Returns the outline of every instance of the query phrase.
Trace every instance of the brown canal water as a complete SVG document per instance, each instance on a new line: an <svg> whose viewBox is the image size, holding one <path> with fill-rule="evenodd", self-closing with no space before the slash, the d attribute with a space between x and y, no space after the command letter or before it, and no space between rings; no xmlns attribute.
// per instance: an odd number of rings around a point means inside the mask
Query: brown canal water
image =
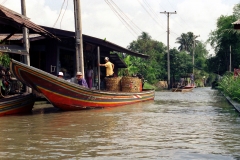
<svg viewBox="0 0 240 160"><path fill-rule="evenodd" d="M204 159L231 160L240 159L240 116L218 91L207 88L197 88L192 91L187 93L171 92L156 92L154 102L147 102L119 107L115 108L69 112L60 112L55 110L50 104L40 105L36 105L32 114L28 115L0 117L0 159L88 159L98 159L102 160L121 159L163 159L180 160L193 159L206 160Z"/></svg>

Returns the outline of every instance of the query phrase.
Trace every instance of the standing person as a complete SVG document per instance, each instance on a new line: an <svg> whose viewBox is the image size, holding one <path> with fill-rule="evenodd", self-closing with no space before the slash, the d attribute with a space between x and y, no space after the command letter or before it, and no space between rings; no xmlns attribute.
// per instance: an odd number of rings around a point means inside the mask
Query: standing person
<svg viewBox="0 0 240 160"><path fill-rule="evenodd" d="M180 86L185 86L184 82L184 78L182 76L180 79Z"/></svg>
<svg viewBox="0 0 240 160"><path fill-rule="evenodd" d="M77 72L76 75L77 83L82 86L88 88L88 85L86 81L83 77L83 76L82 72Z"/></svg>
<svg viewBox="0 0 240 160"><path fill-rule="evenodd" d="M190 76L190 80L191 86L194 86L194 76L193 72Z"/></svg>
<svg viewBox="0 0 240 160"><path fill-rule="evenodd" d="M64 77L63 72L59 72L58 75L58 77L63 79L63 75Z"/></svg>
<svg viewBox="0 0 240 160"><path fill-rule="evenodd" d="M207 86L206 85L206 78L207 77L203 76L203 87Z"/></svg>
<svg viewBox="0 0 240 160"><path fill-rule="evenodd" d="M90 89L92 88L92 80L94 75L93 74L93 70L91 66L89 64L87 72L87 82Z"/></svg>
<svg viewBox="0 0 240 160"><path fill-rule="evenodd" d="M104 57L106 58L104 59L106 63L104 64L99 64L99 66L105 66L106 68L106 77L112 77L114 72L113 73L114 68L114 64L110 62L108 57Z"/></svg>

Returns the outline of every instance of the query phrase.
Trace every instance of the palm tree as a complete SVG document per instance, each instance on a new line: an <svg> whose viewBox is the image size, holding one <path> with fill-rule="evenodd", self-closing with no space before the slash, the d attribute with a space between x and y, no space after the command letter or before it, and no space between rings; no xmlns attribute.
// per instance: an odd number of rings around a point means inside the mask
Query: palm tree
<svg viewBox="0 0 240 160"><path fill-rule="evenodd" d="M183 33L182 33L180 37L178 37L176 43L179 43L181 45L177 48L181 51L182 51L186 50L187 52L188 48L188 44L187 40L188 42L188 38L187 34Z"/></svg>
<svg viewBox="0 0 240 160"><path fill-rule="evenodd" d="M200 41L194 39L197 39L196 38L196 36L192 33L194 32L188 32L186 33L182 33L180 37L178 37L176 43L178 43L181 45L177 48L181 51L186 51L190 53L192 52L194 45L194 40L195 40L195 45Z"/></svg>

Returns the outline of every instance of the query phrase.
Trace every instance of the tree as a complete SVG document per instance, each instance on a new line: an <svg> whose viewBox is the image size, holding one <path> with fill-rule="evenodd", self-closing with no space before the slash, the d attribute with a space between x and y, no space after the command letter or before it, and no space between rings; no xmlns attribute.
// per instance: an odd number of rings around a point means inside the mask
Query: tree
<svg viewBox="0 0 240 160"><path fill-rule="evenodd" d="M179 52L176 48L169 50L170 55L170 59L171 63L170 62L171 77L173 83L178 82L179 79L182 78L186 77L188 73L190 73L192 69L192 57L185 51L181 51Z"/></svg>
<svg viewBox="0 0 240 160"><path fill-rule="evenodd" d="M129 46L127 48L133 51L144 54L149 55L149 59L144 59L132 56L128 56L125 60L125 62L129 60L129 64L128 69L130 74L132 74L141 73L150 83L154 83L160 79L164 79L166 75L166 66L165 68L166 60L165 61L164 56L166 53L166 46L161 42L155 41L157 40L152 40L150 35L146 32L142 32L142 33L138 38L136 41L131 42Z"/></svg>
<svg viewBox="0 0 240 160"><path fill-rule="evenodd" d="M190 53L192 53L194 45L194 39L195 41L195 43L196 45L199 41L195 40L195 36L193 33L194 32L189 32L187 33L182 33L181 36L176 39L177 41L175 42L180 44L179 48L178 46L179 51L186 51Z"/></svg>
<svg viewBox="0 0 240 160"><path fill-rule="evenodd" d="M224 16L223 15L218 18L217 23L217 29L211 32L208 41L215 50L216 56L215 54L216 58L211 58L210 60L212 64L214 60L215 60L214 64L218 64L220 65L208 67L209 71L221 74L223 74L227 71L229 70L229 51L230 45L232 48L232 59L232 63L233 67L237 67L240 63L239 56L240 58L239 52L240 46L239 42L240 40L239 35L234 32L230 32L233 28L232 22L236 21L236 15Z"/></svg>
<svg viewBox="0 0 240 160"><path fill-rule="evenodd" d="M236 4L233 8L233 15L234 15L236 19L240 19L240 4Z"/></svg>

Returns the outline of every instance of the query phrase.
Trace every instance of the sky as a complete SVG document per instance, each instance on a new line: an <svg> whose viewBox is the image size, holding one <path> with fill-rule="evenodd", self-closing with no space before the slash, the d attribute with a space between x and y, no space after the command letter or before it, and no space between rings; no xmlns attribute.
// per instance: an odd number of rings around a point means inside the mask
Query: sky
<svg viewBox="0 0 240 160"><path fill-rule="evenodd" d="M178 48L179 44L176 43L176 38L180 36L183 33L191 32L200 37L196 38L204 43L207 40L210 32L216 29L216 25L217 19L222 15L231 15L235 4L240 3L240 0L80 0L81 8L82 33L91 36L106 40L126 48L129 44L140 36L142 32L147 32L153 39L161 42L167 45L167 15L160 12L176 12L176 14L170 14L169 21L170 34L169 37L169 43L170 49L175 47ZM27 16L33 22L40 25L71 31L75 31L74 22L74 9L73 0L25 0ZM21 14L21 0L0 0L0 4ZM210 46L208 44L207 48L211 54L214 54Z"/></svg>

